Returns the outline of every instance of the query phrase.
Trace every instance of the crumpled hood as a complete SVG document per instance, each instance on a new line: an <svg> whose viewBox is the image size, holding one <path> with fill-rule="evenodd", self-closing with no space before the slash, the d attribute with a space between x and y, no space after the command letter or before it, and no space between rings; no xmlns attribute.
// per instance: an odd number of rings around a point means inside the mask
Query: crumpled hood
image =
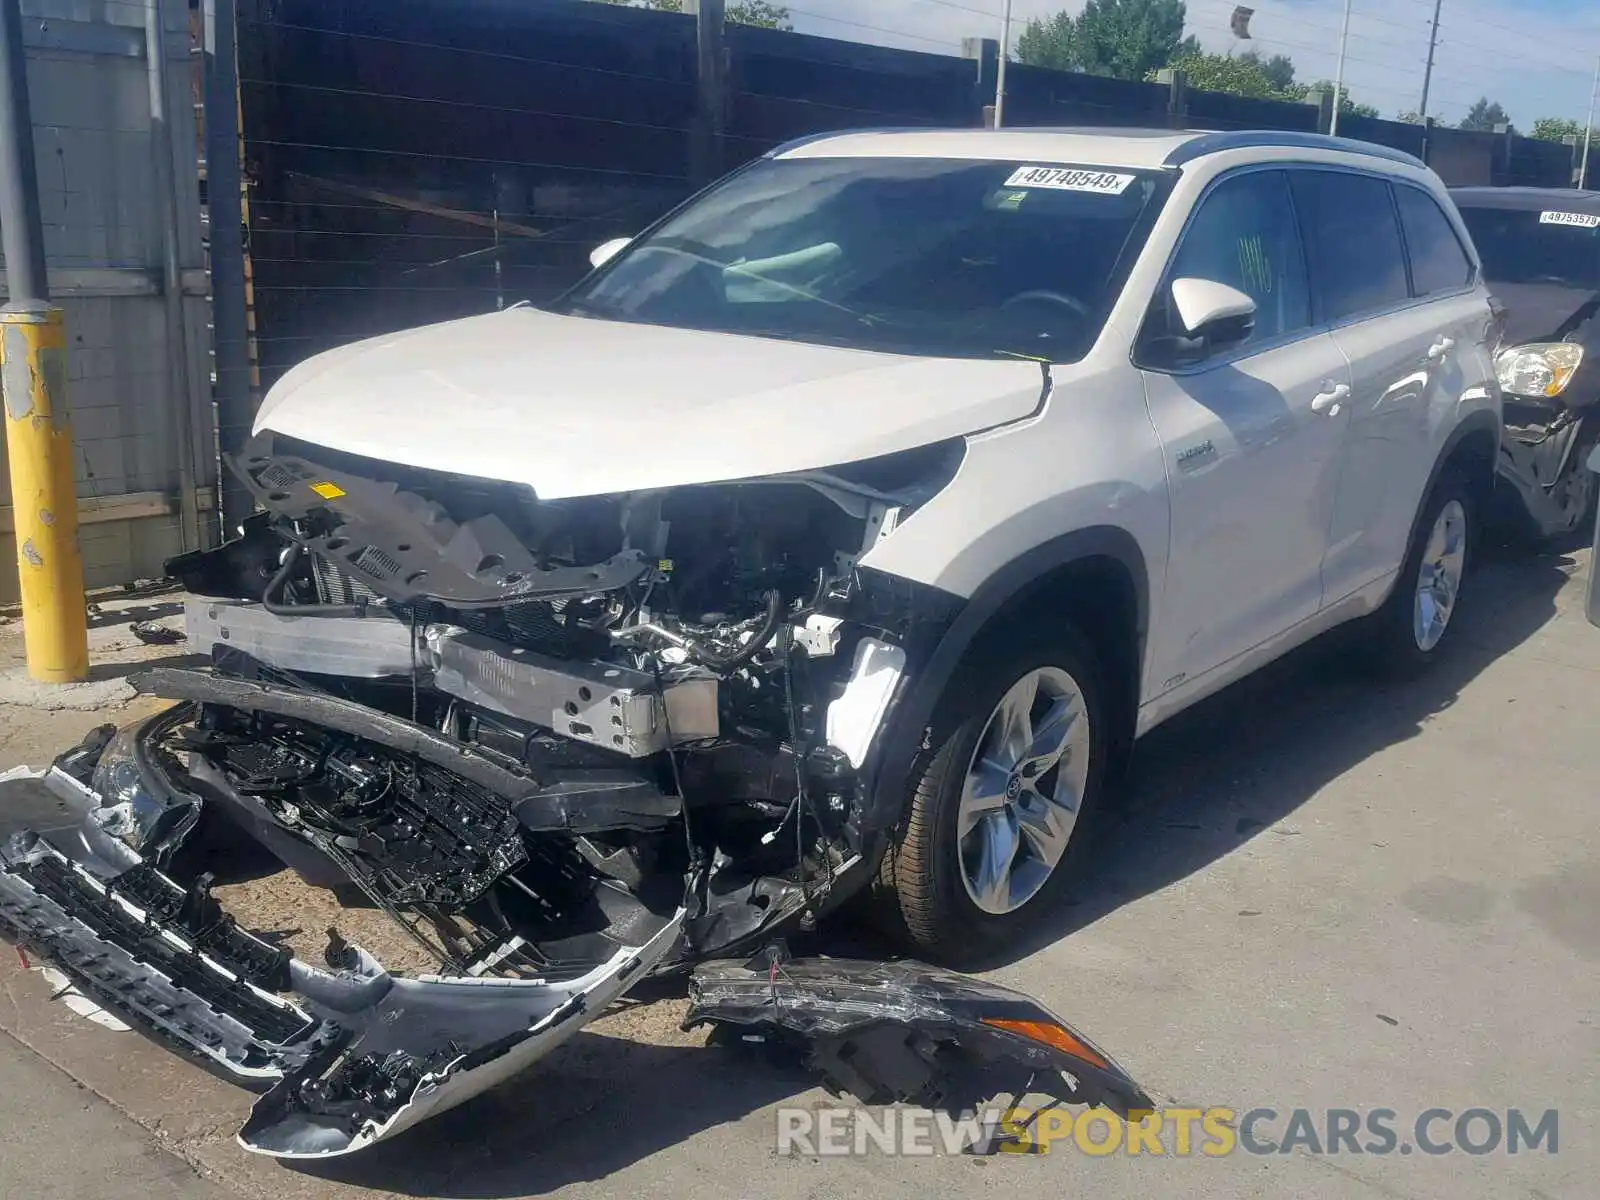
<svg viewBox="0 0 1600 1200"><path fill-rule="evenodd" d="M1552 283L1492 283L1490 291L1505 307L1505 344L1507 348L1548 340L1556 337L1579 310L1596 299L1598 293L1593 289L1576 288Z"/></svg>
<svg viewBox="0 0 1600 1200"><path fill-rule="evenodd" d="M286 374L265 399L255 426L323 446L411 466L525 484L542 498L552 499L741 479L825 468L910 449L1024 418L1037 409L1043 389L1040 366L1028 361L919 358L743 336L565 316L519 307L355 343L307 360Z"/></svg>

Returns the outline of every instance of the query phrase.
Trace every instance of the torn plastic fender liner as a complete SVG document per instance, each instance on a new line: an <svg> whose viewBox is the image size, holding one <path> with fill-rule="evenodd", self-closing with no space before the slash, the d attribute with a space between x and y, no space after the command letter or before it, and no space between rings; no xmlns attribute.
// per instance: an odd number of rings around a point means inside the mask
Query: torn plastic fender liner
<svg viewBox="0 0 1600 1200"><path fill-rule="evenodd" d="M624 588L644 575L649 561L641 551L627 549L602 563L551 567L534 555L494 511L458 523L426 493L441 480L438 474L400 468L405 484L374 478L369 471L394 471L393 465L305 445L316 459L301 456L299 444L265 431L226 460L259 504L275 517L302 521L316 513L328 527L306 537L303 545L389 600L407 603L428 597L462 608L499 607L521 600L590 594ZM529 488L477 479L476 486L498 489L503 503L531 504L535 498Z"/></svg>
<svg viewBox="0 0 1600 1200"><path fill-rule="evenodd" d="M798 1050L834 1095L848 1093L867 1104L906 1102L953 1111L973 1110L998 1095L1049 1094L1067 1102L1106 1106L1122 1116L1154 1108L1144 1090L1105 1052L1030 997L1001 986L912 961L890 962L789 958L779 946L746 963L718 961L701 964L691 975L691 1004L683 1028L711 1024Z"/></svg>

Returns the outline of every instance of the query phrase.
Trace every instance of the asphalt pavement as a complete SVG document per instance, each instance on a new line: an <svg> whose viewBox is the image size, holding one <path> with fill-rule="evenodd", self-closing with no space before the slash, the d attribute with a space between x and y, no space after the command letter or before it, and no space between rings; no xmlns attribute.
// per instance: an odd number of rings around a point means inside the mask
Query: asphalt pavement
<svg viewBox="0 0 1600 1200"><path fill-rule="evenodd" d="M90 1196L105 1200L142 1200L153 1195L178 1200L225 1200L233 1194L202 1179L186 1161L156 1144L145 1130L12 1038L0 1035L0 1160L0 1195L38 1200L74 1200Z"/></svg>
<svg viewBox="0 0 1600 1200"><path fill-rule="evenodd" d="M367 1154L309 1171L242 1154L232 1139L251 1099L132 1035L111 1033L53 1005L38 974L0 955L0 1025L149 1131L133 1127L8 1045L0 1056L0 1195L120 1195L105 1181L140 1182L170 1151L207 1172L214 1186L270 1200L347 1200L355 1195L492 1199L546 1195L700 1200L1010 1194L1451 1198L1451 1200L1592 1197L1600 1177L1600 633L1583 620L1582 589L1589 555L1497 555L1473 577L1456 643L1442 669L1409 685L1376 685L1351 672L1337 641L1307 649L1158 730L1142 746L1117 819L1103 829L1095 874L1025 953L993 973L1038 997L1116 1056L1163 1106L1231 1110L1233 1153L1086 1153L1070 1136L1045 1156L837 1157L776 1151L780 1105L813 1110L830 1103L805 1079L681 1034L682 995L659 987L605 1018L524 1078ZM15 747L54 745L95 714L41 714L0 706L0 733ZM1556 1111L1534 1145L1507 1152L1511 1109L1532 1128ZM1390 1110L1393 1146L1369 1134L1375 1110ZM1363 1135L1353 1141L1328 1128L1349 1109ZM834 950L868 950L852 933L835 931ZM152 1191L168 1191L167 1174L149 1177Z"/></svg>

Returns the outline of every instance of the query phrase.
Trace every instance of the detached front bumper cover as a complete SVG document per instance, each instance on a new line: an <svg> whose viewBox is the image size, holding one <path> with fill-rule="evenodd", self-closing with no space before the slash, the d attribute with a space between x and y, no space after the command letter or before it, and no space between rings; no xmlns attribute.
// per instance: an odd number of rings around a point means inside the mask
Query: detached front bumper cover
<svg viewBox="0 0 1600 1200"><path fill-rule="evenodd" d="M200 884L186 890L106 831L107 812L98 795L60 769L42 773L13 772L0 780L0 935L52 961L90 998L129 1023L241 1084L266 1090L238 1137L247 1150L282 1158L329 1158L358 1151L461 1103L522 1071L581 1029L665 957L679 941L684 913L680 910L639 946L623 948L582 976L560 981L392 976L360 947L346 946L338 970L317 969L238 927Z"/></svg>

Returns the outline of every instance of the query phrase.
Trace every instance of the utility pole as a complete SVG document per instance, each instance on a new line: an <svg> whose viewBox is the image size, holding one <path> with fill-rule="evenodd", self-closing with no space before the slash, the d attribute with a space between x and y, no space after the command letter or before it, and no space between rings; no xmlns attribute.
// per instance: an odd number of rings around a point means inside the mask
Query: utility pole
<svg viewBox="0 0 1600 1200"><path fill-rule="evenodd" d="M1430 39L1424 77L1419 117L1425 125L1428 114L1428 108L1438 35L1442 0L1435 0L1434 9L1430 29Z"/></svg>
<svg viewBox="0 0 1600 1200"><path fill-rule="evenodd" d="M1352 7L1352 0L1345 0L1342 27L1338 52L1332 111L1329 124L1329 132L1331 136L1337 136L1344 89L1344 76Z"/></svg>
<svg viewBox="0 0 1600 1200"><path fill-rule="evenodd" d="M3 398L27 665L33 680L50 683L78 682L88 676L86 608L78 529L73 448L67 405L67 360L62 309L50 304L19 0L0 0L0 241L6 264L9 301L0 311L0 394Z"/></svg>
<svg viewBox="0 0 1600 1200"><path fill-rule="evenodd" d="M687 0L684 12L694 14L697 24L698 108L692 170L695 187L707 186L722 174L727 101L726 0Z"/></svg>
<svg viewBox="0 0 1600 1200"><path fill-rule="evenodd" d="M1005 0L1002 24L1002 32L996 78L996 90L994 112L994 126L997 130L1003 126L1007 73L1007 65L1009 56L1012 24L1013 0Z"/></svg>
<svg viewBox="0 0 1600 1200"><path fill-rule="evenodd" d="M1600 60L1597 60L1595 80L1591 92L1591 100L1585 128L1578 186L1581 191L1587 188L1587 173L1596 113L1596 100L1600 95Z"/></svg>
<svg viewBox="0 0 1600 1200"><path fill-rule="evenodd" d="M194 402L191 383L180 257L179 210L174 174L174 149L167 109L167 64L163 17L163 0L144 0L146 55L155 187L162 202L163 294L168 365L167 385L171 389L176 417L174 432L179 443L177 456L181 537L184 549L200 549L206 544L200 530L197 488Z"/></svg>

